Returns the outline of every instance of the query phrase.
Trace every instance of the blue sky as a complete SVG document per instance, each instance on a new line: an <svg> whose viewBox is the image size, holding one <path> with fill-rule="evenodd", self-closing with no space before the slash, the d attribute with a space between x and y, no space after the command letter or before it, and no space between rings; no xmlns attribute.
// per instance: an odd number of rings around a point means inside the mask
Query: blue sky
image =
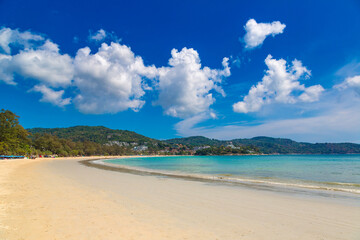
<svg viewBox="0 0 360 240"><path fill-rule="evenodd" d="M40 127L65 127L77 125L102 125L116 129L128 129L154 138L163 139L181 136L202 135L215 138L226 139L261 136L285 137L300 141L317 142L360 142L360 5L358 1L211 1L40 1L1 0L0 6L0 80L1 108L9 109L21 116L20 122L25 128Z"/></svg>

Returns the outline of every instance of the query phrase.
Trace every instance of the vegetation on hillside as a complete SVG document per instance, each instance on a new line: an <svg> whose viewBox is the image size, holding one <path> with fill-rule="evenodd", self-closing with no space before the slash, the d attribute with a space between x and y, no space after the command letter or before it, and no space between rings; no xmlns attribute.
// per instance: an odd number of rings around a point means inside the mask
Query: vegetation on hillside
<svg viewBox="0 0 360 240"><path fill-rule="evenodd" d="M166 142L170 144L179 144L193 146L206 146L204 145L213 146L220 146L224 145L224 141L219 140L215 139L211 139L201 136L191 136L193 137L180 138L176 138L167 140L163 140Z"/></svg>
<svg viewBox="0 0 360 240"><path fill-rule="evenodd" d="M62 128L37 128L29 129L30 134L49 134L65 139L69 139L76 142L80 142L89 141L101 144L105 144L110 141L127 142L127 143L136 142L140 144L149 143L156 143L160 141L152 139L136 133L131 131L123 130L115 130L111 129L101 126L74 126L76 127Z"/></svg>
<svg viewBox="0 0 360 240"><path fill-rule="evenodd" d="M0 154L9 155L18 154L22 155L32 153L31 145L30 141L28 137L29 133L19 124L19 118L20 117L8 110L1 109L0 112Z"/></svg>
<svg viewBox="0 0 360 240"><path fill-rule="evenodd" d="M264 154L337 154L360 153L360 144L348 143L311 143L297 142L290 139L281 138L261 137L256 137L249 139L236 139L229 141L224 141L202 137L190 137L186 138L181 138L165 140L170 143L175 142L178 144L188 144L194 146L201 146L203 142L210 146L215 147L232 145L237 147L246 146L251 146L255 148L260 152Z"/></svg>
<svg viewBox="0 0 360 240"><path fill-rule="evenodd" d="M258 154L262 153L255 147L251 146L242 146L238 147L222 146L216 147L218 146L215 146L211 147L198 150L195 153L195 155L228 155L247 154Z"/></svg>
<svg viewBox="0 0 360 240"><path fill-rule="evenodd" d="M102 126L80 126L65 128L36 128L25 130L19 123L19 116L8 110L1 109L0 114L0 155L46 155L69 156L108 155L159 154L166 155L219 155L242 154L333 154L360 153L360 144L346 143L315 143L317 144L296 142L290 139L263 137L257 137L249 139L236 139L229 141L225 141L199 136L173 139L162 141L150 138L131 131L110 129Z"/></svg>

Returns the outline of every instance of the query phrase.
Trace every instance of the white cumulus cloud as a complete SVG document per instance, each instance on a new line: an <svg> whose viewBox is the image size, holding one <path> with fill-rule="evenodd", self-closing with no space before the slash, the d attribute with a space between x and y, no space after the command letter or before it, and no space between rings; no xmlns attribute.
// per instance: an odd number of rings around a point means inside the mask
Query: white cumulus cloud
<svg viewBox="0 0 360 240"><path fill-rule="evenodd" d="M0 63L0 80L8 84L16 85L20 81L20 77L26 80L28 85L33 85L32 90L43 94L41 101L48 102L58 106L64 106L70 103L70 99L62 99L64 92L69 86L73 88L75 95L72 101L81 112L94 114L115 113L129 109L137 111L145 104L144 96L146 90L157 89L159 94L156 104L163 107L165 114L176 117L185 118L202 113L213 114L209 108L215 101L214 92L226 95L221 87L222 79L230 75L229 58L224 58L222 64L224 69L213 69L201 66L199 55L195 50L185 48L180 51L172 50L172 56L169 61L169 66L158 68L154 66L145 66L142 58L134 54L128 46L120 44L118 38L113 34L101 29L94 34L89 36L90 40L102 42L105 38L115 40L109 44L103 43L96 53L92 53L89 47L79 49L75 57L60 53L59 46L50 40L45 38L40 35L29 32L22 32L8 28L0 28L0 35Z"/></svg>
<svg viewBox="0 0 360 240"><path fill-rule="evenodd" d="M0 50L7 54L11 54L11 45L17 47L22 47L26 49L38 44L36 43L45 39L40 35L36 34L34 34L29 31L20 32L19 30L15 29L15 30L8 28L4 27L0 29Z"/></svg>
<svg viewBox="0 0 360 240"><path fill-rule="evenodd" d="M334 88L341 89L341 90L348 89L352 89L358 93L359 95L360 93L360 75L356 75L358 76L349 77L345 79L343 83L334 86Z"/></svg>
<svg viewBox="0 0 360 240"><path fill-rule="evenodd" d="M105 30L101 29L96 32L97 33L91 34L89 36L89 40L96 41L103 41L107 36L107 32Z"/></svg>
<svg viewBox="0 0 360 240"><path fill-rule="evenodd" d="M94 114L109 113L114 113L130 109L137 111L146 103L141 99L145 93L143 89L144 83L144 78L155 78L157 74L157 69L153 66L145 66L141 57L134 54L128 46L112 42L110 46L103 42L97 53L92 54L88 47L83 48L78 51L74 61L75 71L75 78L74 85L79 89L79 93L74 101L76 105L81 112Z"/></svg>
<svg viewBox="0 0 360 240"><path fill-rule="evenodd" d="M12 70L10 66L11 66L11 64L12 56L3 54L0 54L0 81L4 81L6 83L10 85L16 85L16 83L14 80Z"/></svg>
<svg viewBox="0 0 360 240"><path fill-rule="evenodd" d="M61 90L57 91L50 88L44 85L37 85L29 91L39 92L42 93L42 98L39 100L42 102L47 102L57 106L62 107L71 103L71 98L63 98L64 90Z"/></svg>
<svg viewBox="0 0 360 240"><path fill-rule="evenodd" d="M235 112L244 113L259 111L263 105L273 103L295 103L300 101L305 102L313 102L318 100L324 89L321 85L316 85L308 87L300 83L300 78L308 78L311 74L309 70L302 65L301 61L296 60L292 61L292 65L289 66L284 59L278 59L280 60L273 59L270 54L264 61L268 68L262 80L255 85L252 86L248 93L243 99L243 101L233 104L233 109Z"/></svg>
<svg viewBox="0 0 360 240"><path fill-rule="evenodd" d="M202 67L201 64L199 55L197 51L191 48L184 48L180 51L174 48L171 52L171 57L169 60L170 67L163 67L159 69L159 79L158 83L159 97L155 104L162 106L166 115L182 118L187 118L197 114L209 111L210 106L216 101L213 95L214 91L224 95L226 95L220 85L222 78L230 75L230 70L228 62L229 58L224 58L222 64L224 68L222 70L212 69L208 67Z"/></svg>
<svg viewBox="0 0 360 240"><path fill-rule="evenodd" d="M50 86L65 86L70 85L74 72L73 66L72 59L69 55L65 54L64 55L59 53L59 49L57 45L48 40L44 44L36 49L21 50L18 54L12 56L10 67L14 72L20 75L25 78L31 78L39 81Z"/></svg>
<svg viewBox="0 0 360 240"><path fill-rule="evenodd" d="M263 43L267 36L271 35L274 37L275 35L283 33L283 29L287 26L278 21L275 21L271 23L258 23L253 19L249 19L244 27L246 33L243 39L245 43L245 48L250 49L260 46Z"/></svg>
<svg viewBox="0 0 360 240"><path fill-rule="evenodd" d="M73 77L73 69L72 58L66 54L60 54L58 45L52 42L48 39L46 40L40 35L29 32L30 31L21 32L17 29L13 30L9 28L2 28L0 31L0 47L6 54L0 54L0 80L1 80L9 84L17 84L14 80L14 74L20 75L24 78L31 78L51 86L65 86L70 84ZM11 54L13 49L18 50L16 54Z"/></svg>
<svg viewBox="0 0 360 240"><path fill-rule="evenodd" d="M28 31L22 32L8 28L2 28L0 31L0 50L2 49L5 54L0 54L0 80L11 85L16 85L17 83L14 78L15 75L20 76L25 79L32 79L28 82L36 81L42 84L34 87L33 90L42 93L43 95L42 101L50 102L58 106L64 106L68 104L68 99L61 100L61 97L64 91L55 91L48 87L66 87L70 85L74 75L73 60L69 55L60 53L58 45L54 43L38 34L34 34ZM15 48L16 53L13 52Z"/></svg>

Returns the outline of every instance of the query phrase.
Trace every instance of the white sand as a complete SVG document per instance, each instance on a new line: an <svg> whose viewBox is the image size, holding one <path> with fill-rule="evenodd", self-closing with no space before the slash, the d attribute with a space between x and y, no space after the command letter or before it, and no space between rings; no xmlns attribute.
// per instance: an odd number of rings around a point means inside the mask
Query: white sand
<svg viewBox="0 0 360 240"><path fill-rule="evenodd" d="M151 176L142 176L91 168L79 164L76 159L58 159L54 160L26 160L0 161L0 240L24 239L28 240L73 239L144 239L148 240L177 239L232 239L274 239L278 240L305 239L360 239L360 203L351 200L317 196L312 197L221 185Z"/></svg>

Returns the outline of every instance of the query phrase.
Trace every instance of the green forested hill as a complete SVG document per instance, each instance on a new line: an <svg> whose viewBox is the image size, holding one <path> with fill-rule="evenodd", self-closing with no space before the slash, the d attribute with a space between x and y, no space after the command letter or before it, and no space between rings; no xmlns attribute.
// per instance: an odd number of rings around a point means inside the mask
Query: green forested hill
<svg viewBox="0 0 360 240"><path fill-rule="evenodd" d="M166 140L163 141L166 142L170 144L178 144L194 146L201 146L205 145L214 146L219 146L224 145L224 141L214 139L210 139L202 136L194 136L190 137L182 138L177 138Z"/></svg>
<svg viewBox="0 0 360 240"><path fill-rule="evenodd" d="M178 154L187 155L191 154L206 155L247 154L255 154L259 153L268 154L351 154L355 153L360 154L360 144L350 143L311 143L297 142L290 139L265 137L256 137L248 139L242 138L230 140L223 140L211 139L201 136L197 136L182 138L178 138L161 141L144 136L135 132L124 130L115 130L100 126L79 126L64 128L36 128L25 130L19 123L19 116L8 110L0 109L0 155L4 154L45 155L71 156L88 155L118 155L141 154L158 154L171 155Z"/></svg>
<svg viewBox="0 0 360 240"><path fill-rule="evenodd" d="M360 144L348 143L314 143L316 144L301 142L297 142L290 139L279 138L261 137L257 137L249 139L238 139L232 140L233 144L242 145L253 145L257 147L262 152L266 154L276 153L283 154L289 154L293 153L304 154L332 154L355 153L360 153Z"/></svg>
<svg viewBox="0 0 360 240"><path fill-rule="evenodd" d="M317 143L313 144L311 143L297 142L290 139L281 138L261 137L256 137L248 139L236 139L224 141L221 140L211 139L204 137L188 137L186 138L178 138L174 139L166 140L166 142L186 145L197 146L201 146L205 145L212 146L226 146L231 143L235 146L253 146L257 148L261 153L268 154L272 154L276 153L281 154L335 154L356 153L360 153L360 144L348 143Z"/></svg>
<svg viewBox="0 0 360 240"><path fill-rule="evenodd" d="M111 141L125 142L129 143L134 142L142 144L146 142L151 143L158 142L158 140L152 139L131 131L123 130L115 130L111 129L101 126L74 126L76 127L62 128L38 128L28 129L29 132L34 135L37 134L43 134L47 133L64 139L69 139L76 142L80 142L89 141L97 143L103 144L107 143Z"/></svg>

